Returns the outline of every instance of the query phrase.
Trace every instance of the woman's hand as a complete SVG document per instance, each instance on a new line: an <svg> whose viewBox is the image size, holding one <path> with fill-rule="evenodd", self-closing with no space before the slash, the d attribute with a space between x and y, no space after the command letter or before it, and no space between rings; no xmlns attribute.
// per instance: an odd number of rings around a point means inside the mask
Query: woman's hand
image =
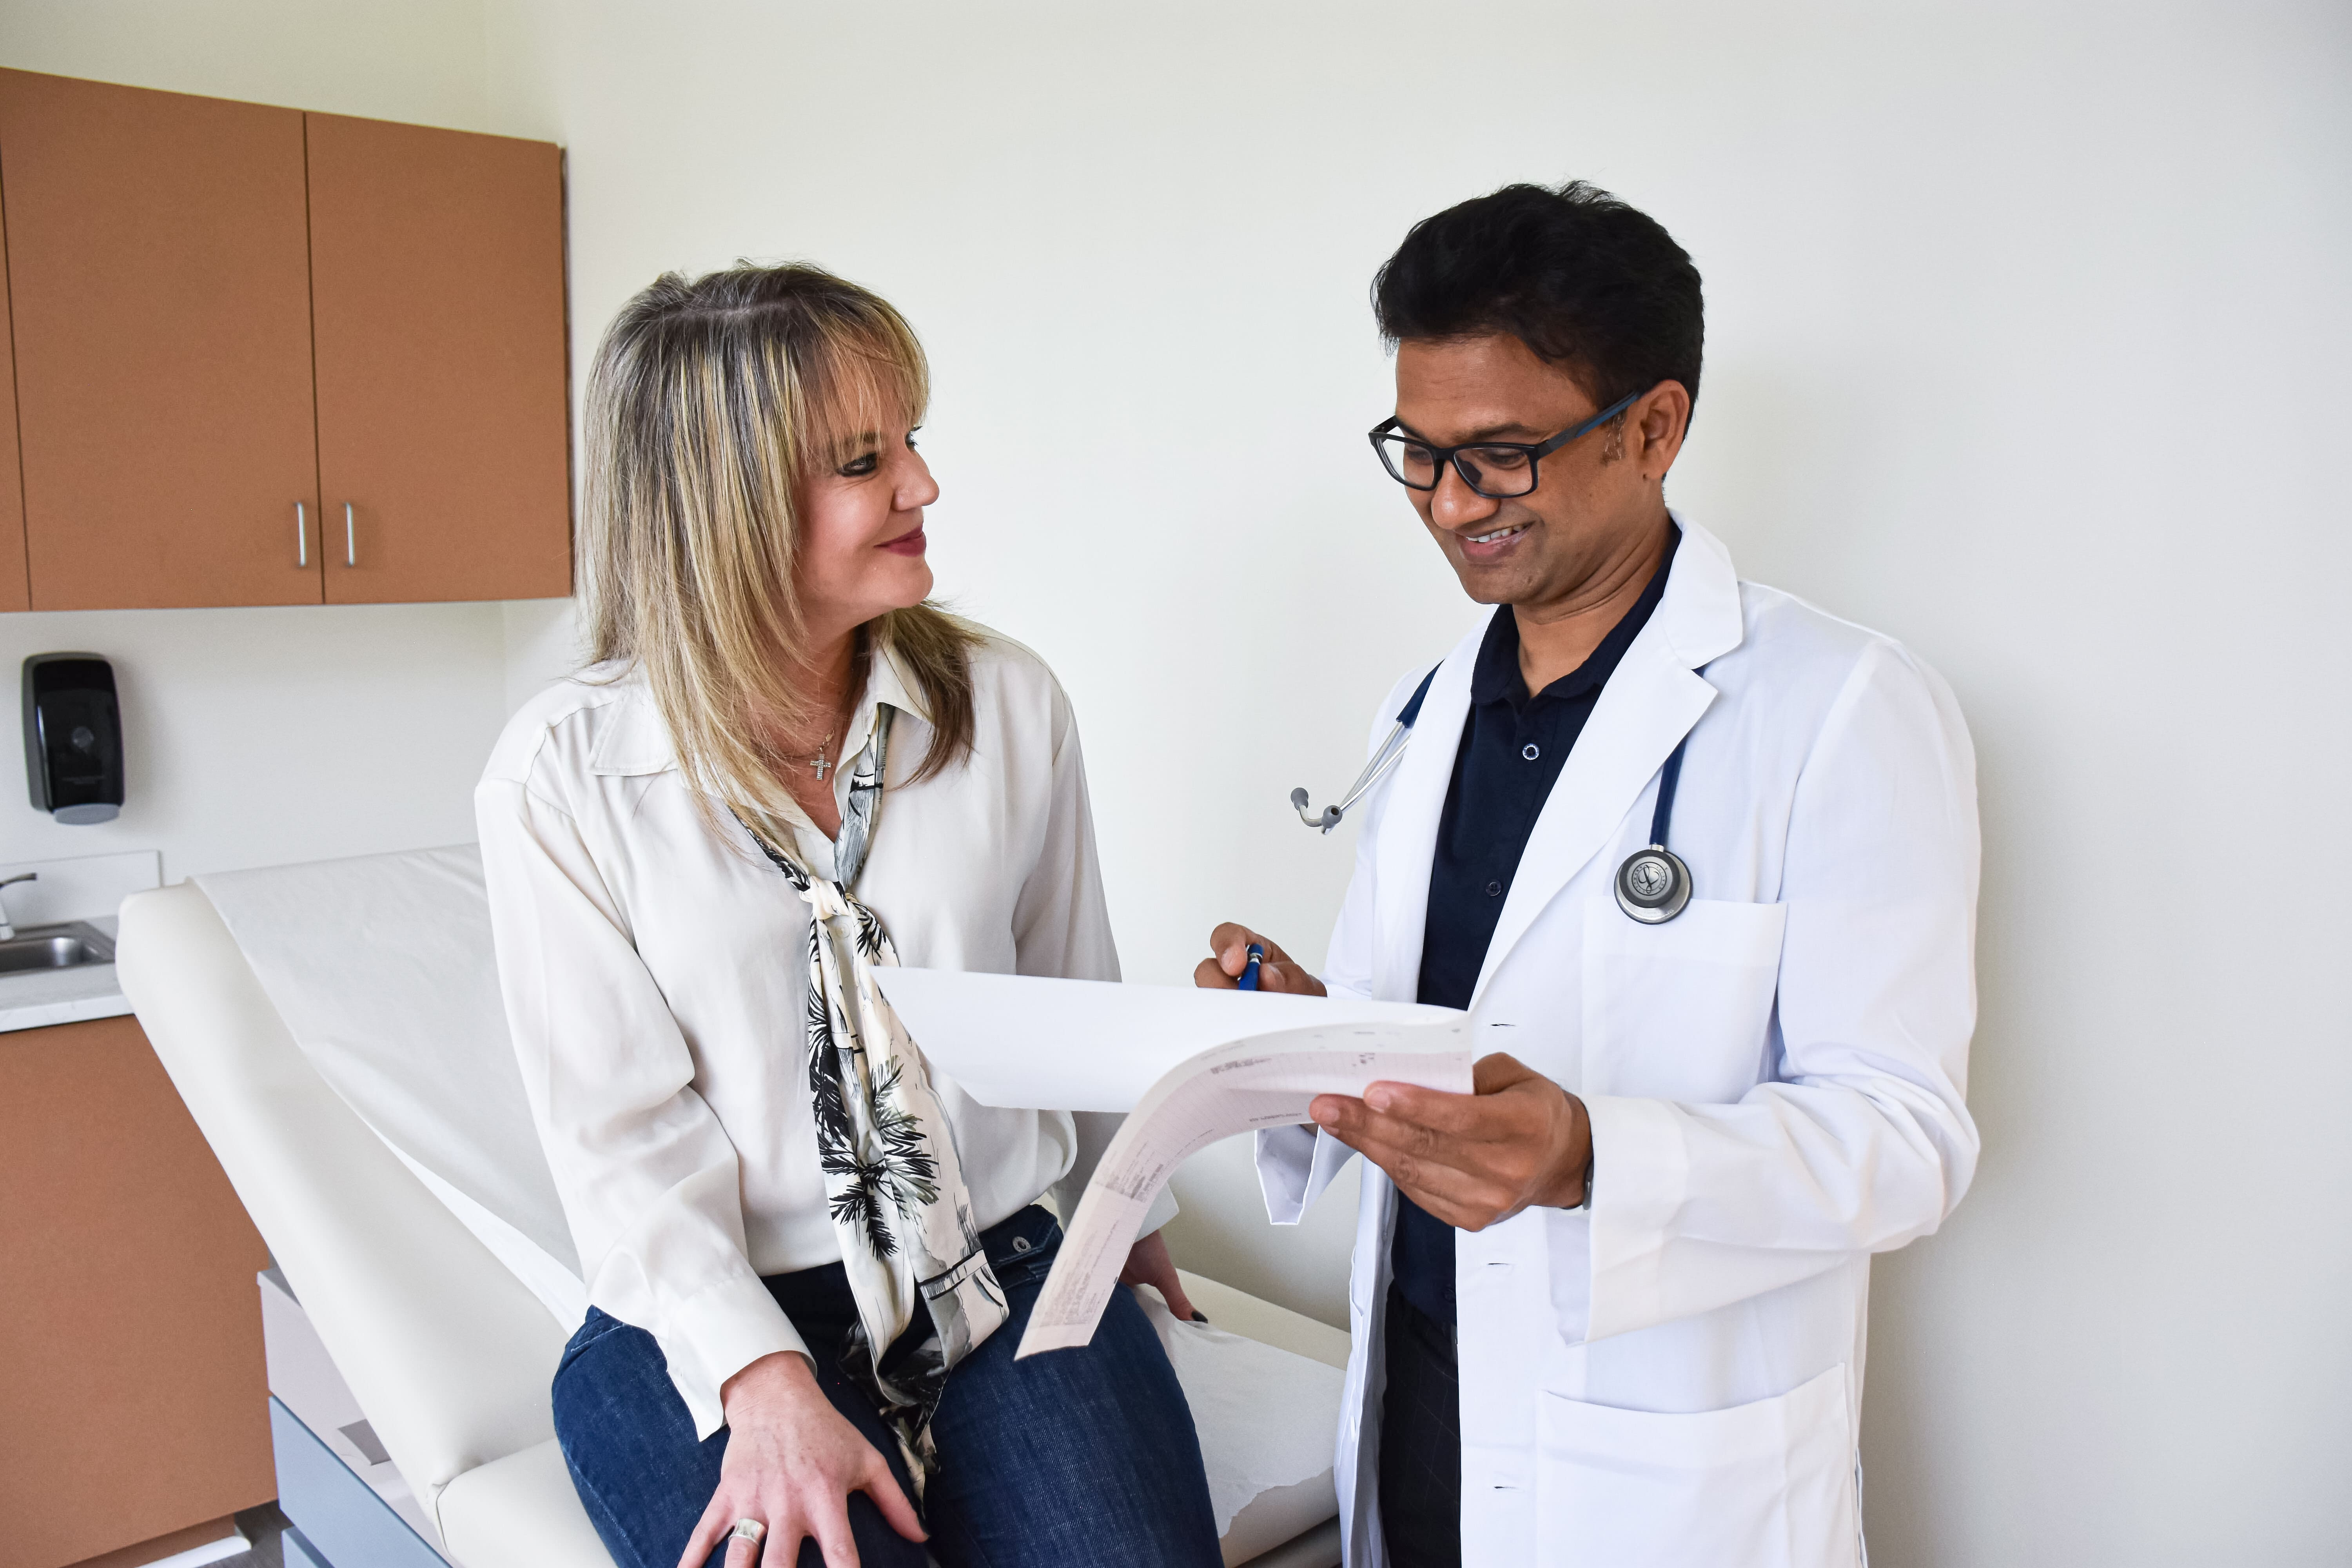
<svg viewBox="0 0 2352 1568"><path fill-rule="evenodd" d="M1208 1321L1190 1303L1161 1233L1155 1232L1134 1244L1119 1277L1122 1282L1129 1285L1149 1285L1157 1289L1176 1317L1183 1321Z"/></svg>
<svg viewBox="0 0 2352 1568"><path fill-rule="evenodd" d="M1246 950L1251 943L1260 944L1264 951L1258 987L1261 991L1323 995L1328 994L1322 983L1290 958L1279 945L1237 923L1228 922L1217 925L1209 940L1213 953L1195 967L1195 984L1198 988L1237 989L1238 978L1246 967Z"/></svg>
<svg viewBox="0 0 2352 1568"><path fill-rule="evenodd" d="M764 1549L775 1568L793 1568L803 1538L814 1538L829 1568L856 1568L858 1559L846 1513L849 1494L865 1490L897 1532L914 1542L928 1538L885 1458L827 1400L803 1355L780 1352L761 1358L730 1377L720 1391L730 1433L719 1487L680 1559L678 1568L700 1568L738 1521L752 1518L768 1526L763 1542L731 1541L725 1568L756 1568Z"/></svg>

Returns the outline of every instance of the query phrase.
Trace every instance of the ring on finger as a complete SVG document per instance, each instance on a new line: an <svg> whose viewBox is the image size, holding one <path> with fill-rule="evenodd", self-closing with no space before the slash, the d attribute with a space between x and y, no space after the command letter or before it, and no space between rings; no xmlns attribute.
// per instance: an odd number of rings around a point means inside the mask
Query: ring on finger
<svg viewBox="0 0 2352 1568"><path fill-rule="evenodd" d="M742 1539L756 1544L762 1540L767 1532L767 1526L762 1521L748 1517L736 1521L729 1533L729 1539Z"/></svg>

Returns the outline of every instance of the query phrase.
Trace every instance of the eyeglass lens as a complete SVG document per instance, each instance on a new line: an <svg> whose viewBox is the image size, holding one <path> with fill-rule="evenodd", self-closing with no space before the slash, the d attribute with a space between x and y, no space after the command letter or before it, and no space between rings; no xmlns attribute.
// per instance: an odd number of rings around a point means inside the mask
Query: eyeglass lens
<svg viewBox="0 0 2352 1568"><path fill-rule="evenodd" d="M1507 499L1528 493L1534 487L1535 466L1528 451L1517 447L1490 446L1462 447L1455 456L1457 470L1475 491L1491 499ZM1380 452L1391 475L1411 488L1427 490L1434 488L1437 481L1436 456L1430 447L1393 432L1380 438Z"/></svg>

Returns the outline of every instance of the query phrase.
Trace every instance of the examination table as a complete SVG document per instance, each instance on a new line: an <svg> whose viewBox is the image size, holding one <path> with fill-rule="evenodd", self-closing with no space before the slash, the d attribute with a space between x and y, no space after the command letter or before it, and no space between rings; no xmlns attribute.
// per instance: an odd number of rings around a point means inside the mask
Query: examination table
<svg viewBox="0 0 2352 1568"><path fill-rule="evenodd" d="M320 1536L288 1556L328 1568L426 1568L441 1559L469 1568L611 1568L553 1442L548 1384L586 1299L506 1041L476 854L468 847L210 877L134 896L122 906L117 963L124 994L273 1254L271 1373L282 1504L300 1531L306 1509L320 1511ZM1339 1561L1331 1457L1347 1334L1214 1282L1186 1278L1213 1330L1178 1323L1144 1292L1192 1401L1218 1504L1226 1564L1325 1568ZM281 1381L331 1382L365 1419L342 1432L310 1433L281 1397ZM374 1490L401 1504L327 1521L332 1497L362 1497L337 1470L362 1471L377 1459ZM310 1352L288 1352L289 1310Z"/></svg>

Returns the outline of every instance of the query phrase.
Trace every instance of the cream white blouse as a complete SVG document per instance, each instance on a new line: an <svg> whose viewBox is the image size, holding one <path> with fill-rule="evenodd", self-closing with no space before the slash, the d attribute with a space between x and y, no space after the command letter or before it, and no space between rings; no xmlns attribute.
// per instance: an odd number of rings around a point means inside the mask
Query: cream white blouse
<svg viewBox="0 0 2352 1568"><path fill-rule="evenodd" d="M713 832L684 780L665 725L640 678L604 668L542 691L509 721L476 793L478 819L504 999L527 1089L595 1306L656 1336L701 1436L723 1424L719 1389L735 1372L768 1352L808 1350L760 1278L840 1261L818 1167L803 1056L808 907L740 831ZM856 755L883 701L898 710L870 850L855 894L883 920L906 965L1103 980L1120 976L1101 885L1076 728L1067 699L1042 659L993 633L972 655L977 729L970 760L909 785L932 736L923 700L887 645L879 647L842 754ZM1119 1119L986 1108L937 1079L979 1224L998 1224L1055 1186L1067 1214ZM833 845L803 819L794 847L812 872L833 875ZM1163 1204L1146 1229L1173 1215Z"/></svg>

